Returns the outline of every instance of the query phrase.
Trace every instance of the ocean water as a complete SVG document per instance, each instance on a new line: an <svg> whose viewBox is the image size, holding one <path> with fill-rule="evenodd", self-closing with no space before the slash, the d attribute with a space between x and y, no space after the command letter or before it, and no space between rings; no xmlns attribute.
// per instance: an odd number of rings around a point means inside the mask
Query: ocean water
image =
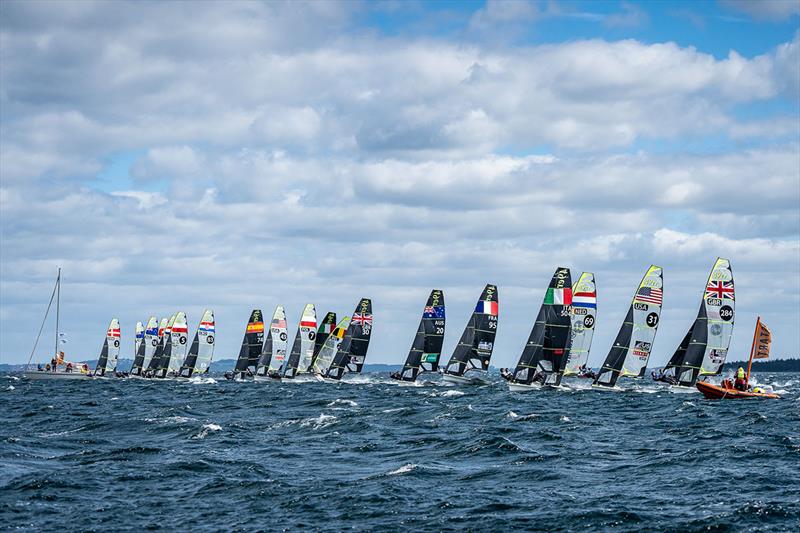
<svg viewBox="0 0 800 533"><path fill-rule="evenodd" d="M158 530L233 531L300 529L328 531L408 529L418 531L460 530L635 531L800 531L800 374L761 375L757 378L783 392L782 400L709 401L697 393L674 393L652 383L627 392L587 391L587 381L567 381L574 389L511 394L498 378L488 385L459 388L427 383L420 386L401 386L375 373L344 383L230 383L219 377L198 383L111 380L82 382L30 382L0 375L0 527L11 530L122 531Z"/></svg>

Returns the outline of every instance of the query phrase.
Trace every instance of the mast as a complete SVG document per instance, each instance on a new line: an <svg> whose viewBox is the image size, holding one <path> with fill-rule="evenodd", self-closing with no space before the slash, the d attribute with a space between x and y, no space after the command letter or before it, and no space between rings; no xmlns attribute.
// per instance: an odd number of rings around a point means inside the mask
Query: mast
<svg viewBox="0 0 800 533"><path fill-rule="evenodd" d="M752 361L754 356L757 339L760 328L760 315L757 319L757 323L754 332L750 355L748 363L746 378L745 389L749 386L749 380L751 372Z"/></svg>
<svg viewBox="0 0 800 533"><path fill-rule="evenodd" d="M55 340L55 350L54 354L58 365L58 359L59 352L58 348L59 334L59 328L60 306L60 283L61 269L59 266L56 284L57 295L56 304L57 302L56 317Z"/></svg>

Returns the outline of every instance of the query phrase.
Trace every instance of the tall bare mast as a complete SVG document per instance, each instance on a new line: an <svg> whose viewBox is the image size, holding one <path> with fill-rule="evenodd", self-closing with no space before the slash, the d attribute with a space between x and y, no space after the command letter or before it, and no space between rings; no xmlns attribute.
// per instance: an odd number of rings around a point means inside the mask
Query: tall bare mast
<svg viewBox="0 0 800 533"><path fill-rule="evenodd" d="M57 363L59 358L59 327L60 305L60 277L61 269L59 266L56 284L57 296L56 300L57 304L56 317L55 340L55 351L54 353Z"/></svg>

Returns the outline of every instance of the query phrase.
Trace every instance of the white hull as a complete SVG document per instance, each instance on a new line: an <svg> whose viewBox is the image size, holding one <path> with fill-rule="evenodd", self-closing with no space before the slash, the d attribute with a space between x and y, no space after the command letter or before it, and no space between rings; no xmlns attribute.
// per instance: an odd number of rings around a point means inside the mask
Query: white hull
<svg viewBox="0 0 800 533"><path fill-rule="evenodd" d="M689 387L678 385L669 385L670 392L675 393L681 394L694 393L699 393L698 389L694 387Z"/></svg>
<svg viewBox="0 0 800 533"><path fill-rule="evenodd" d="M442 379L446 382L452 383L458 385L484 385L489 382L482 376L471 376L473 377L455 375L444 373Z"/></svg>
<svg viewBox="0 0 800 533"><path fill-rule="evenodd" d="M605 386L592 384L591 389L592 387L592 390L616 392L621 392L625 390L621 388L615 385L616 386L611 387L607 387Z"/></svg>
<svg viewBox="0 0 800 533"><path fill-rule="evenodd" d="M21 376L25 379L34 380L85 380L91 379L90 375L77 372L68 373L66 372L34 371L32 372L27 372Z"/></svg>
<svg viewBox="0 0 800 533"><path fill-rule="evenodd" d="M525 384L508 382L508 387L510 392L526 392L538 390L541 390L542 388L540 384Z"/></svg>
<svg viewBox="0 0 800 533"><path fill-rule="evenodd" d="M280 382L283 380L279 377L274 377L262 375L254 375L253 377L253 381L263 383L276 382Z"/></svg>

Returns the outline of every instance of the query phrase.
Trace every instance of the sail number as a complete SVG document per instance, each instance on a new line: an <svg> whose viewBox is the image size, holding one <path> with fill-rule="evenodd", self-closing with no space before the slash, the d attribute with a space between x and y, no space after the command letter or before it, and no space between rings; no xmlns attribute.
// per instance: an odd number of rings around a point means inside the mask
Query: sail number
<svg viewBox="0 0 800 533"><path fill-rule="evenodd" d="M584 327L587 329L591 329L593 326L595 322L595 317L591 315L587 315L584 319L583 324L584 322Z"/></svg>
<svg viewBox="0 0 800 533"><path fill-rule="evenodd" d="M733 319L733 314L734 314L733 310L730 306L726 305L721 307L719 313L722 320L727 322Z"/></svg>
<svg viewBox="0 0 800 533"><path fill-rule="evenodd" d="M655 327L657 326L659 321L659 317L657 313L653 312L652 312L648 314L646 318L646 322L647 326L651 327Z"/></svg>
<svg viewBox="0 0 800 533"><path fill-rule="evenodd" d="M438 335L443 335L444 333L444 328L442 327L436 327L435 332Z"/></svg>

